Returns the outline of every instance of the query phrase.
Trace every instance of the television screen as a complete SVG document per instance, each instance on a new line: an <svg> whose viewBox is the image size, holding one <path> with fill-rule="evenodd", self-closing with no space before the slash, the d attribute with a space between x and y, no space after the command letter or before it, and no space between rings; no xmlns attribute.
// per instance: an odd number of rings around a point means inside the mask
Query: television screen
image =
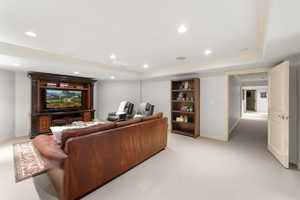
<svg viewBox="0 0 300 200"><path fill-rule="evenodd" d="M50 89L46 89L46 108L49 109L53 109L72 108L81 107L82 105L82 91L72 90L62 90Z"/></svg>

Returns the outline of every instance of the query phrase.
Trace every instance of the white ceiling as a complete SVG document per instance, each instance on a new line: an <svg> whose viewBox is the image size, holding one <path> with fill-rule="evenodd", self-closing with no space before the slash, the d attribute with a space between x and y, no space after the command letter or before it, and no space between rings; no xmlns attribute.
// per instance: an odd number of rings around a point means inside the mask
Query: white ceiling
<svg viewBox="0 0 300 200"><path fill-rule="evenodd" d="M228 69L234 66L244 67L265 66L279 61L287 56L300 52L300 26L298 9L300 5L300 1L294 0L285 1L279 0L229 0L225 1L211 0L175 0L158 1L134 0L121 1L111 0L70 1L46 0L41 1L29 0L24 1L10 0L0 0L0 67L15 70L30 70L69 74L77 71L84 76L89 76L100 79L108 79L112 74L118 79L140 79L184 73L198 72L203 70ZM183 34L177 34L177 27L181 24L185 24L189 30ZM32 31L37 34L37 38L31 38L25 35L25 31ZM211 49L213 53L207 56L202 53L207 49ZM188 57L183 62L174 59L179 56ZM112 54L117 55L117 60L113 61L108 57ZM141 66L146 63L150 65L147 70ZM14 66L15 62L21 66Z"/></svg>

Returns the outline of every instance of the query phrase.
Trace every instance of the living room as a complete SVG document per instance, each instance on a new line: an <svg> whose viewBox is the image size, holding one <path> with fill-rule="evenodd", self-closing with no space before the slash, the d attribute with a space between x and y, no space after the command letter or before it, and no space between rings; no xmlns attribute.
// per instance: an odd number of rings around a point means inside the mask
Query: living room
<svg viewBox="0 0 300 200"><path fill-rule="evenodd" d="M41 2L29 1L2 0L0 11L0 111L0 124L2 128L0 136L0 171L3 199L125 199L180 199L184 198L227 199L299 199L300 137L300 108L298 104L300 97L300 43L299 2L295 0L287 1L274 0L218 1L129 1L124 2L108 1L45 1ZM254 76L262 73L268 86L264 91L265 99L268 107L264 117L251 119L243 118L243 89L249 89L262 80L246 81L240 77Z"/></svg>

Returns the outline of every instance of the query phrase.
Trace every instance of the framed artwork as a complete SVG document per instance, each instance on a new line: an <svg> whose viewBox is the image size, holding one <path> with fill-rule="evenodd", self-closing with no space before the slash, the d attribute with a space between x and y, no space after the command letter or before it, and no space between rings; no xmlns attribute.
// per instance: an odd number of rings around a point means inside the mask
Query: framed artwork
<svg viewBox="0 0 300 200"><path fill-rule="evenodd" d="M267 92L260 92L260 97L263 98L267 98Z"/></svg>

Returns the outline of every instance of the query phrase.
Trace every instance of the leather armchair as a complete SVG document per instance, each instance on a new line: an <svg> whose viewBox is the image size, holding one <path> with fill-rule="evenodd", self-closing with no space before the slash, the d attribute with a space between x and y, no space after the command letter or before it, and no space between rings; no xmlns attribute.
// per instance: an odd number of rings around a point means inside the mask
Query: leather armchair
<svg viewBox="0 0 300 200"><path fill-rule="evenodd" d="M128 101L122 101L120 104L117 112L112 112L108 114L108 116L107 120L110 121L119 121L126 120L126 118L132 118L133 108L134 108L134 104Z"/></svg>
<svg viewBox="0 0 300 200"><path fill-rule="evenodd" d="M153 115L154 109L154 105L151 105L151 104L147 102L144 102L140 104L137 112L135 116L136 117L148 116Z"/></svg>

